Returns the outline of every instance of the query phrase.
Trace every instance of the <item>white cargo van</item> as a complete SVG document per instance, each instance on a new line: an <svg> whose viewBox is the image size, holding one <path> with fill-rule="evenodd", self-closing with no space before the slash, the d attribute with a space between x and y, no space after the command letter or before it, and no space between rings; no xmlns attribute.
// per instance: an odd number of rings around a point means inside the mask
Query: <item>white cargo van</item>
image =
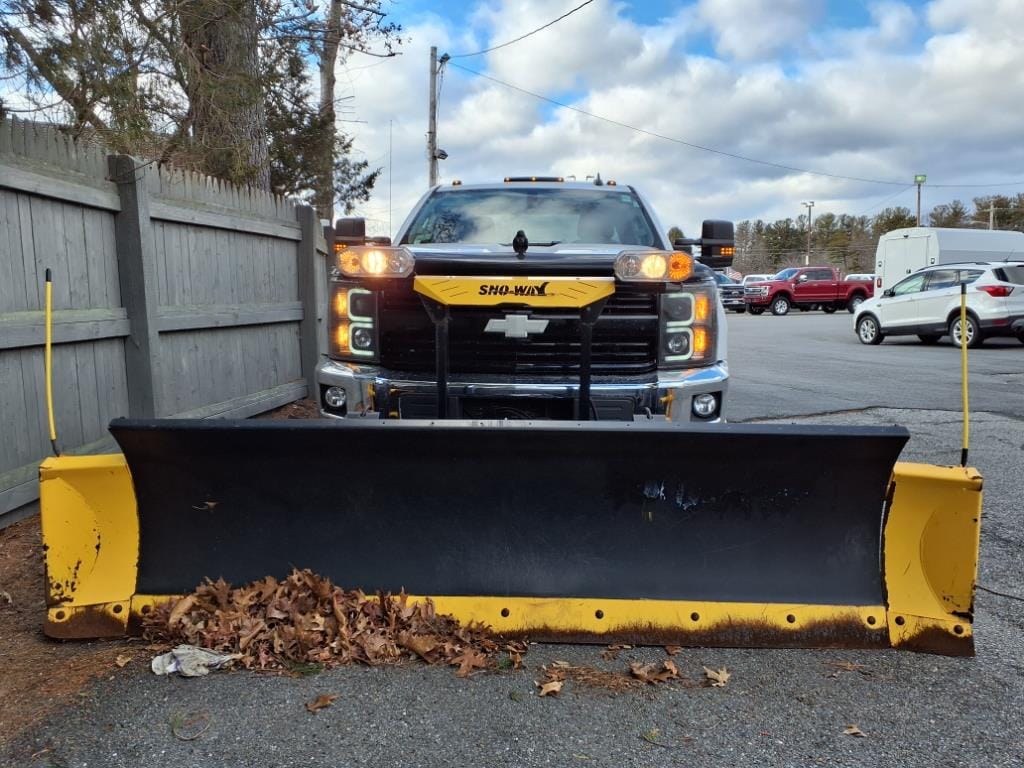
<svg viewBox="0 0 1024 768"><path fill-rule="evenodd" d="M968 261L999 261L1007 259L1018 260L1024 258L1024 232L953 228L913 227L893 230L880 237L876 253L876 295L889 288L912 272L927 266Z"/></svg>

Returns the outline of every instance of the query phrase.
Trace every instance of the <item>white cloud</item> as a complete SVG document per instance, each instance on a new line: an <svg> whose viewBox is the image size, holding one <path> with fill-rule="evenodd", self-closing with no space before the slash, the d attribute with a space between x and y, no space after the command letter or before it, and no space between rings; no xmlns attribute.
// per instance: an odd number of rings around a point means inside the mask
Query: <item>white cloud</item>
<svg viewBox="0 0 1024 768"><path fill-rule="evenodd" d="M817 199L816 211L861 213L900 188L790 172L703 152L562 109L455 68L456 63L618 121L697 144L793 166L850 176L911 182L914 173L926 172L933 183L982 182L1024 177L1024 149L1018 135L1024 116L1024 47L1017 45L1016 32L1024 27L1023 2L936 2L918 15L904 3L886 2L870 6L871 21L862 29L808 28L815 3L780 2L771 35L755 22L760 4L706 0L648 27L630 20L623 5L599 0L550 29L487 56L454 60L445 71L438 139L451 158L441 163L442 179L497 180L510 173L601 175L635 185L652 199L664 222L695 232L702 218L796 217L803 199ZM402 56L385 62L354 55L338 83L349 86L358 123L342 126L356 134L356 146L376 165L387 164L389 120L394 128L392 231L426 188L425 142L429 45L455 53L471 51L508 39L508 29L523 29L522 19L552 18L553 4L536 0L486 0L470 19L451 22L432 15L410 24ZM384 175L366 212L374 232L387 232L388 178ZM992 190L925 189L926 206ZM705 22L720 57L707 56L700 35ZM733 50L742 39L762 57L756 61ZM785 47L783 61L764 57ZM911 205L913 192L891 202Z"/></svg>
<svg viewBox="0 0 1024 768"><path fill-rule="evenodd" d="M697 16L709 25L716 39L716 49L720 54L740 61L761 59L802 41L810 25L819 14L821 3L816 0L776 0L772 3L761 0L699 0Z"/></svg>

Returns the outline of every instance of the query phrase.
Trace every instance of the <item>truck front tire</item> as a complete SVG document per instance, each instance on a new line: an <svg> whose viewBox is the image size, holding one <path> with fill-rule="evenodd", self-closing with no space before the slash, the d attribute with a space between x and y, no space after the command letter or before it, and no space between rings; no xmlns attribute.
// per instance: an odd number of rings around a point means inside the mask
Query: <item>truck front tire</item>
<svg viewBox="0 0 1024 768"><path fill-rule="evenodd" d="M772 314L776 316L783 316L788 314L791 308L791 304L788 298L784 296L779 296L772 300L771 308Z"/></svg>

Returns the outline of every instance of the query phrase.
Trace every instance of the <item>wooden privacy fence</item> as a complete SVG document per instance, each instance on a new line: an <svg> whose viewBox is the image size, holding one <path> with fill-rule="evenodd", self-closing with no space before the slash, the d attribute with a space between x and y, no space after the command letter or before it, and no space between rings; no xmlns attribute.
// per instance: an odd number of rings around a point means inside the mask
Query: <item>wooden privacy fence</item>
<svg viewBox="0 0 1024 768"><path fill-rule="evenodd" d="M43 366L45 269L53 269L55 413L60 444L69 453L87 453L113 448L105 427L115 416L246 417L315 393L314 370L325 344L327 246L313 208L271 194L235 187L195 174L174 171L71 141L53 128L16 121L0 123L0 517L38 496L37 465L49 452Z"/></svg>

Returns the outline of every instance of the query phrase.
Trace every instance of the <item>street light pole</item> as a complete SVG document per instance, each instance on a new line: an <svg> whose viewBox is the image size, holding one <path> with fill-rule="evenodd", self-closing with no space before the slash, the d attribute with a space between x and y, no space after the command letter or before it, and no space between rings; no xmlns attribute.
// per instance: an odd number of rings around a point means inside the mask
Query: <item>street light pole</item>
<svg viewBox="0 0 1024 768"><path fill-rule="evenodd" d="M807 248L805 256L805 266L810 265L811 245L811 238L812 210L815 204L815 201L808 201L800 203L807 208Z"/></svg>
<svg viewBox="0 0 1024 768"><path fill-rule="evenodd" d="M927 176L924 174L919 174L914 176L914 182L917 187L917 215L916 219L918 228L922 225L921 213L921 187L926 182Z"/></svg>

